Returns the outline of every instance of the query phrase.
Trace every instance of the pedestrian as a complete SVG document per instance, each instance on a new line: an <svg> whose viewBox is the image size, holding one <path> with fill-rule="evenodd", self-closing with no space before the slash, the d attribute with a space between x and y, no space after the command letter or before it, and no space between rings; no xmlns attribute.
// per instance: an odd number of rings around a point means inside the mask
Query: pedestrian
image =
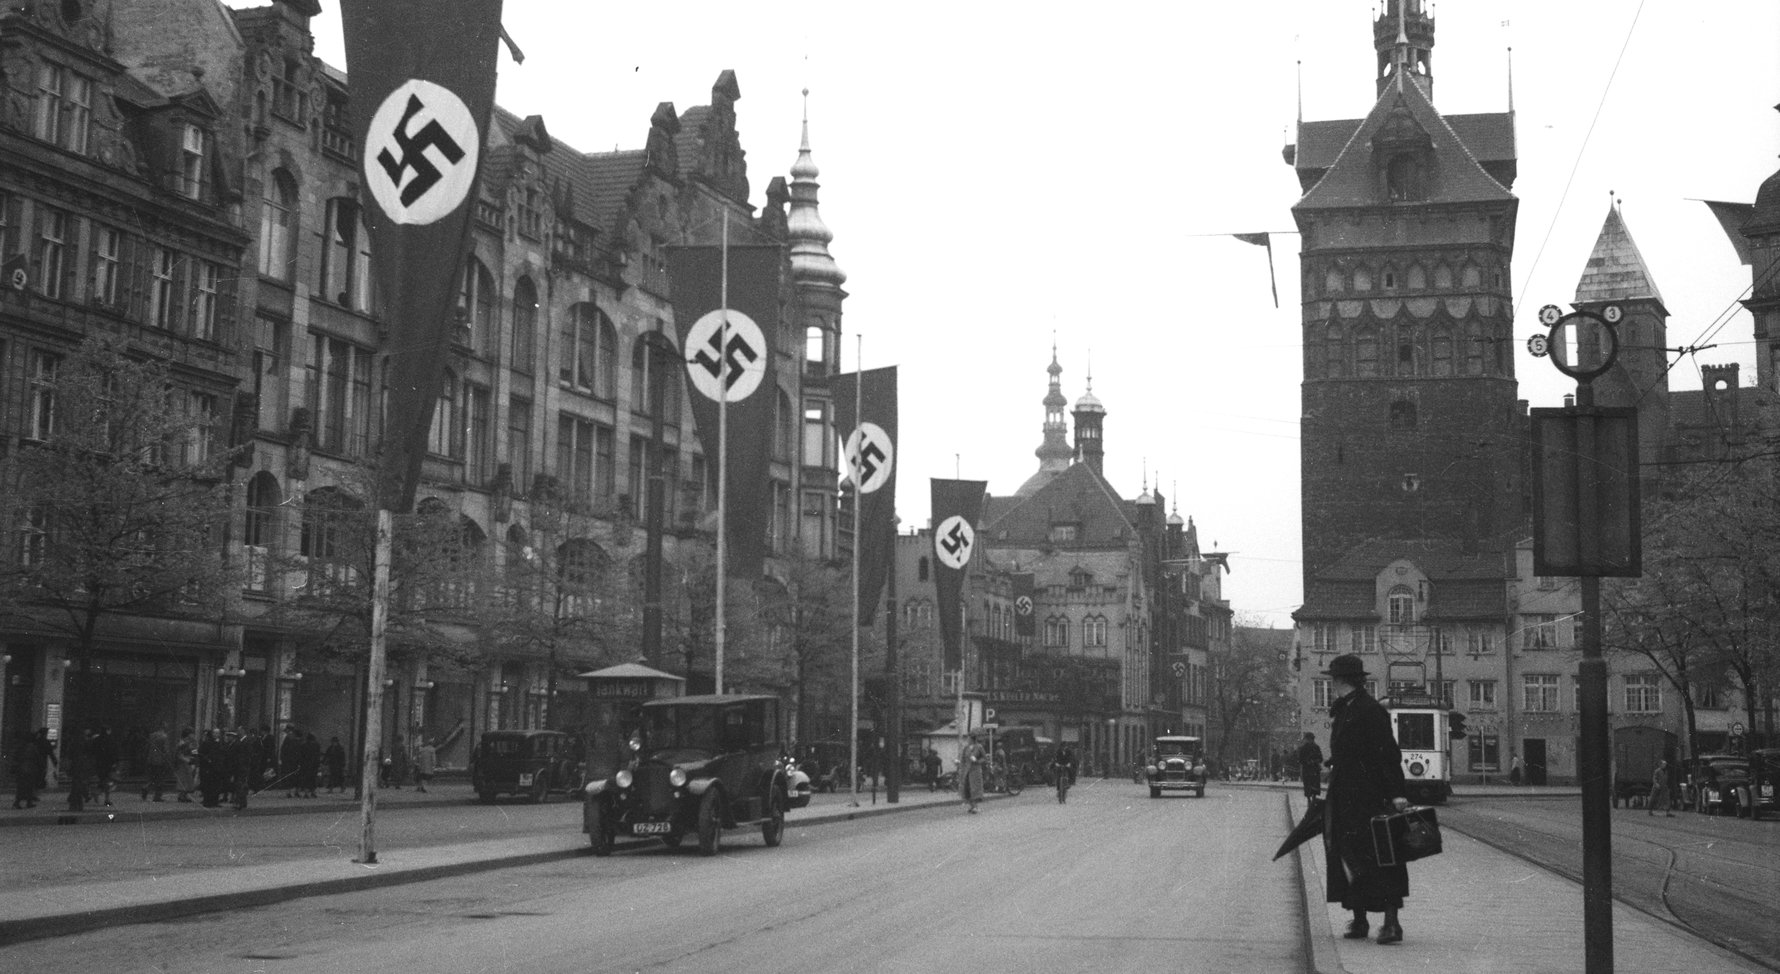
<svg viewBox="0 0 1780 974"><path fill-rule="evenodd" d="M385 766L388 770L388 784L396 790L400 790L409 770L409 763L407 749L402 735L398 734L393 736L393 741L389 756L385 760Z"/></svg>
<svg viewBox="0 0 1780 974"><path fill-rule="evenodd" d="M1306 799L1315 798L1321 793L1321 777L1324 755L1316 741L1314 732L1305 732L1297 753L1303 790Z"/></svg>
<svg viewBox="0 0 1780 974"><path fill-rule="evenodd" d="M435 775L437 760L436 744L431 740L423 740L417 751L415 766L415 778L418 792L425 793L427 789L426 785Z"/></svg>
<svg viewBox="0 0 1780 974"><path fill-rule="evenodd" d="M94 772L98 795L102 798L104 807L113 807L112 794L119 757L116 741L108 724L99 726L89 741L89 759Z"/></svg>
<svg viewBox="0 0 1780 974"><path fill-rule="evenodd" d="M242 728L243 738L253 740L259 749L260 757L254 761L249 783L250 790L258 790L275 786L279 777L279 743L278 738L269 725L263 723L256 734L250 733L247 728Z"/></svg>
<svg viewBox="0 0 1780 974"><path fill-rule="evenodd" d="M303 740L301 733L294 725L287 725L283 739L278 748L278 775L287 788L287 797L300 797L301 787L301 756Z"/></svg>
<svg viewBox="0 0 1780 974"><path fill-rule="evenodd" d="M298 797L317 797L321 764L323 759L323 749L318 737L311 731L305 731L298 755Z"/></svg>
<svg viewBox="0 0 1780 974"><path fill-rule="evenodd" d="M337 735L331 737L330 742L324 753L324 760L327 770L327 789L331 792L343 791L346 761L346 752Z"/></svg>
<svg viewBox="0 0 1780 974"><path fill-rule="evenodd" d="M15 755L13 769L16 787L14 809L29 809L38 803L38 792L43 785L48 762L53 759L53 751L50 747L46 727L26 739Z"/></svg>
<svg viewBox="0 0 1780 974"><path fill-rule="evenodd" d="M1517 753L1512 756L1509 775L1511 784L1517 786L1522 783L1524 775L1524 764L1522 758Z"/></svg>
<svg viewBox="0 0 1780 974"><path fill-rule="evenodd" d="M255 777L264 766L265 738L243 728L238 730L231 745L226 751L226 757L229 765L228 780L233 799L233 806L237 811L247 809L250 796L254 789Z"/></svg>
<svg viewBox="0 0 1780 974"><path fill-rule="evenodd" d="M943 766L943 762L935 748L929 746L922 758L922 763L926 774L929 780L930 792L936 791L940 779Z"/></svg>
<svg viewBox="0 0 1780 974"><path fill-rule="evenodd" d="M976 814L978 804L983 800L986 755L978 733L972 733L960 753L958 775L961 798L966 804L968 813Z"/></svg>
<svg viewBox="0 0 1780 974"><path fill-rule="evenodd" d="M1058 803L1066 803L1068 789L1073 785L1076 771L1076 757L1067 743L1059 744L1050 766L1050 770L1056 790Z"/></svg>
<svg viewBox="0 0 1780 974"><path fill-rule="evenodd" d="M147 776L141 791L142 801L148 801L152 792L154 802L162 802L164 791L173 771L173 743L165 725L157 725L147 738L145 749L145 767Z"/></svg>
<svg viewBox="0 0 1780 974"><path fill-rule="evenodd" d="M1647 800L1647 815L1653 815L1658 808L1664 811L1666 817L1674 817L1670 807L1669 769L1666 760L1659 758L1653 771L1651 791Z"/></svg>
<svg viewBox="0 0 1780 974"><path fill-rule="evenodd" d="M1353 914L1343 937L1362 940L1368 935L1368 912L1384 913L1376 942L1389 945L1403 940L1398 913L1408 892L1408 875L1405 865L1379 866L1376 861L1370 822L1375 815L1408 809L1400 750L1394 738L1388 713L1364 688L1368 675L1358 655L1339 655L1323 674L1330 678L1335 699L1331 704L1330 775L1324 821L1327 902L1338 902Z"/></svg>
<svg viewBox="0 0 1780 974"><path fill-rule="evenodd" d="M174 770L178 801L188 803L192 801L191 792L197 789L198 775L198 742L191 727L184 727L174 750L175 758Z"/></svg>
<svg viewBox="0 0 1780 974"><path fill-rule="evenodd" d="M198 781L203 807L218 808L227 785L228 767L226 744L220 731L214 727L206 730L197 747Z"/></svg>

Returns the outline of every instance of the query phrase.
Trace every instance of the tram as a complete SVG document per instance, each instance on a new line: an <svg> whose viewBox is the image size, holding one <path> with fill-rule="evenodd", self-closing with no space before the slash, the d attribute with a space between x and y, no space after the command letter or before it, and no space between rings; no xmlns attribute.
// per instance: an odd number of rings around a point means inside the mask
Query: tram
<svg viewBox="0 0 1780 974"><path fill-rule="evenodd" d="M1426 693L1398 692L1386 697L1382 702L1390 716L1394 735L1401 752L1408 799L1414 804L1444 804L1452 792L1449 744L1453 721L1450 707Z"/></svg>

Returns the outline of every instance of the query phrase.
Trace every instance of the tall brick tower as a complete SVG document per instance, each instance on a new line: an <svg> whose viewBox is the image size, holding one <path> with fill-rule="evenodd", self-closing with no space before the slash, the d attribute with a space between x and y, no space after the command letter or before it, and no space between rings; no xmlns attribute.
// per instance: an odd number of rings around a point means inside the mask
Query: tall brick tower
<svg viewBox="0 0 1780 974"><path fill-rule="evenodd" d="M1361 546L1380 554L1401 541L1471 556L1508 547L1523 524L1520 412L1513 366L1510 262L1518 203L1510 191L1516 172L1513 114L1441 115L1431 104L1434 21L1420 0L1389 0L1373 26L1377 58L1376 103L1364 119L1298 123L1296 144L1285 150L1305 193L1291 211L1302 235L1302 535L1307 603L1314 602L1315 578Z"/></svg>

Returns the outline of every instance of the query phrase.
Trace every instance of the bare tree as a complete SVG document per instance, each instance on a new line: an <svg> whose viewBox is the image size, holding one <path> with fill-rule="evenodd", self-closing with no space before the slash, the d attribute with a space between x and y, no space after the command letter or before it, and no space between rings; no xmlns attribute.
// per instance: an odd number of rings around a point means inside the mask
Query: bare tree
<svg viewBox="0 0 1780 974"><path fill-rule="evenodd" d="M95 337L59 361L52 374L38 377L32 393L41 440L27 440L6 460L0 478L0 514L15 531L17 553L0 568L0 611L21 624L62 633L73 643L77 675L64 702L64 760L73 781L68 804L72 811L84 807L87 768L80 736L85 724L94 647L105 621L123 615L222 621L241 585L223 553L233 486L227 479L230 460L219 438L209 395L179 388L166 362L136 355L119 344Z"/></svg>
<svg viewBox="0 0 1780 974"><path fill-rule="evenodd" d="M1272 739L1275 732L1290 727L1294 698L1289 658L1290 632L1246 624L1241 618L1233 629L1228 651L1214 652L1210 662L1213 717L1220 731L1215 756L1221 766L1228 761L1231 745L1239 739L1266 741L1269 756L1273 750Z"/></svg>

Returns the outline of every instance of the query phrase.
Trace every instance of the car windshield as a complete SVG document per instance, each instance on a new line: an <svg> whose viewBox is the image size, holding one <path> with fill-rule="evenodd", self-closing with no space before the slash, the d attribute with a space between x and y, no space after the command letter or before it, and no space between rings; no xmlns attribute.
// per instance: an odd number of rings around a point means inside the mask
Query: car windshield
<svg viewBox="0 0 1780 974"><path fill-rule="evenodd" d="M651 755L667 760L684 760L694 755L707 755L715 750L717 712L713 707L655 707L645 708L642 728L645 747Z"/></svg>
<svg viewBox="0 0 1780 974"><path fill-rule="evenodd" d="M1193 755L1197 750L1195 742L1176 740L1157 740L1156 746L1157 755L1163 757L1172 756Z"/></svg>

